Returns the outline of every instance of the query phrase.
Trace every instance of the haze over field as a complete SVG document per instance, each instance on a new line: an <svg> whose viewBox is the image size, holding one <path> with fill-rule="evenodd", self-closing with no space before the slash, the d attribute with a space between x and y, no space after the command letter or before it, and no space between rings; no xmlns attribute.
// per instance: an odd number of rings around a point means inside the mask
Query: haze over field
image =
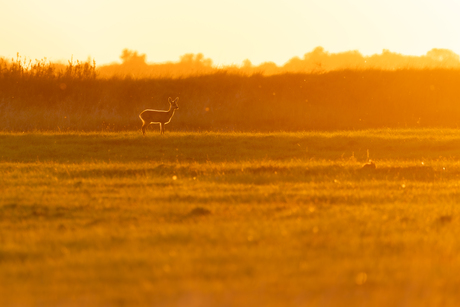
<svg viewBox="0 0 460 307"><path fill-rule="evenodd" d="M459 306L460 258L460 56L460 3L453 0L346 0L120 1L14 0L0 4L0 136L0 306L239 306L293 307L354 306ZM155 124L142 131L141 121ZM162 135L157 127L168 123Z"/></svg>

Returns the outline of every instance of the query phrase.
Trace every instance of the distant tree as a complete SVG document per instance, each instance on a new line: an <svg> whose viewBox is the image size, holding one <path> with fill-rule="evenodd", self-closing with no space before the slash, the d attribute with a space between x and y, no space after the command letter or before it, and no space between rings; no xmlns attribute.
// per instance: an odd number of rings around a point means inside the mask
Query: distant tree
<svg viewBox="0 0 460 307"><path fill-rule="evenodd" d="M280 71L278 66L273 62L265 62L256 67L258 68L255 70L258 71L264 74L269 75L273 75L280 72L278 71Z"/></svg>
<svg viewBox="0 0 460 307"><path fill-rule="evenodd" d="M307 62L303 60L296 56L296 57L291 58L283 67L284 70L290 72L298 72L307 71Z"/></svg>
<svg viewBox="0 0 460 307"><path fill-rule="evenodd" d="M324 51L324 48L319 46L320 47L316 47L312 52L304 54L304 60L315 64L315 65L320 68L324 68L321 66L324 66L324 62L326 62L328 57L329 57L329 53Z"/></svg>
<svg viewBox="0 0 460 307"><path fill-rule="evenodd" d="M370 67L381 69L385 69L392 70L397 69L406 68L408 64L408 58L398 53L392 52L387 49L383 49L381 54L375 54L367 58L367 62Z"/></svg>
<svg viewBox="0 0 460 307"><path fill-rule="evenodd" d="M147 65L146 62L146 55L144 54L139 55L137 51L132 51L128 49L124 49L120 57L121 60L124 65L136 66Z"/></svg>
<svg viewBox="0 0 460 307"><path fill-rule="evenodd" d="M212 67L212 60L208 58L209 59L204 58L204 55L201 53L196 54L190 53L188 54L184 54L184 55L180 57L180 62L181 64L192 65L208 67Z"/></svg>
<svg viewBox="0 0 460 307"><path fill-rule="evenodd" d="M252 68L252 64L250 60L249 59L245 59L243 62L243 64L242 68L244 69L248 69Z"/></svg>
<svg viewBox="0 0 460 307"><path fill-rule="evenodd" d="M460 61L460 57L452 51L447 49L437 49L435 48L427 52L426 56L436 61L441 61L439 62L445 61L449 62L453 61L454 62L458 62Z"/></svg>

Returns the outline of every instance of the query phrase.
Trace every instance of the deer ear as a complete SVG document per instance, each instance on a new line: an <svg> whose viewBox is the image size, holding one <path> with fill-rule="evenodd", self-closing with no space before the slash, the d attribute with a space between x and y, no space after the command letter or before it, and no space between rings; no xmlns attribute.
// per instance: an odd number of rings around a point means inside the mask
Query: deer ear
<svg viewBox="0 0 460 307"><path fill-rule="evenodd" d="M176 104L179 99L179 97L175 97L177 98L173 101L176 102Z"/></svg>
<svg viewBox="0 0 460 307"><path fill-rule="evenodd" d="M168 99L169 104L170 103L172 102L172 98L170 96Z"/></svg>

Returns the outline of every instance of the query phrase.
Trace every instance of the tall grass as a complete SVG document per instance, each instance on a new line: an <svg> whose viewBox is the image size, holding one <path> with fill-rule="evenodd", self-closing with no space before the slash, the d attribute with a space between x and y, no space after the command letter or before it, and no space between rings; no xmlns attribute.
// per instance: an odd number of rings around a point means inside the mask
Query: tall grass
<svg viewBox="0 0 460 307"><path fill-rule="evenodd" d="M460 122L460 86L460 70L446 69L417 70L411 69L393 71L375 70L347 70L308 74L285 74L269 76L236 74L223 72L180 78L99 78L94 64L77 62L60 69L47 62L28 63L17 60L12 66L0 61L0 131L50 130L107 131L136 130L140 128L139 113L146 108L167 109L167 97L180 97L180 108L166 129L175 130L258 131L286 131L412 127L444 127L457 128Z"/></svg>

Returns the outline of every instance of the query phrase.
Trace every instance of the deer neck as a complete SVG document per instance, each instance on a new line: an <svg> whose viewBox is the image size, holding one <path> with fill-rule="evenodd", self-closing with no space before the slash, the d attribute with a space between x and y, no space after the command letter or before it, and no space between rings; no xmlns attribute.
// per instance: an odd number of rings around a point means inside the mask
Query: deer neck
<svg viewBox="0 0 460 307"><path fill-rule="evenodd" d="M169 119L172 118L173 114L174 116L175 108L171 108L173 107L171 105L169 109L167 112L167 113L169 117Z"/></svg>

